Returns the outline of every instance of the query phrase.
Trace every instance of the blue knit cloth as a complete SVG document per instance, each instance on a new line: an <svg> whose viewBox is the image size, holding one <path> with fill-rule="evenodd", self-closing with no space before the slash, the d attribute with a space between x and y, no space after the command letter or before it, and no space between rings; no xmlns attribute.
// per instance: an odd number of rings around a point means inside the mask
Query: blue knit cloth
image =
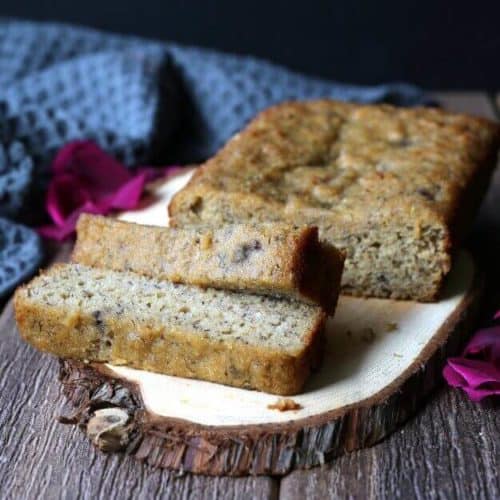
<svg viewBox="0 0 500 500"><path fill-rule="evenodd" d="M25 220L27 208L40 211L39 201L48 182L50 161L61 146L74 139L91 139L130 166L144 163L162 164L200 161L211 155L258 111L283 100L322 97L361 102L388 102L400 105L427 104L427 99L419 89L407 84L390 84L373 87L360 87L306 77L254 58L223 54L213 51L110 34L59 24L40 24L7 20L0 22L0 216ZM36 269L42 257L40 242L31 230L0 218L0 296Z"/></svg>

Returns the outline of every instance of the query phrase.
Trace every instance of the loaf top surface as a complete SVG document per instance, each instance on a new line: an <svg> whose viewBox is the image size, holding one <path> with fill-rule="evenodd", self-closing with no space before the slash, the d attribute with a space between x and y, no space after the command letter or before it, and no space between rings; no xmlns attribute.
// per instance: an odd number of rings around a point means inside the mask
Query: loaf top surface
<svg viewBox="0 0 500 500"><path fill-rule="evenodd" d="M81 316L91 316L95 318L118 317L130 321L132 335L137 322L148 325L151 331L160 334L165 330L197 335L215 342L235 342L258 346L295 356L307 348L325 317L320 307L289 300L178 284L146 278L134 273L101 270L78 264L60 264L54 266L17 290L15 296L16 316L18 320L35 306L35 310L45 310L47 316L54 307L65 313L68 331L81 321Z"/></svg>
<svg viewBox="0 0 500 500"><path fill-rule="evenodd" d="M219 153L200 168L186 188L175 196L170 209L175 224L176 213L190 209L200 211L197 201L217 193L239 193L241 203L256 204L266 202L270 212L314 214L355 218L371 212L375 214L430 219L446 224L451 221L468 184L482 168L489 168L500 143L500 128L495 122L431 108L398 108L387 105L361 105L325 100L305 102L289 102L268 109L260 114L240 133L234 136Z"/></svg>

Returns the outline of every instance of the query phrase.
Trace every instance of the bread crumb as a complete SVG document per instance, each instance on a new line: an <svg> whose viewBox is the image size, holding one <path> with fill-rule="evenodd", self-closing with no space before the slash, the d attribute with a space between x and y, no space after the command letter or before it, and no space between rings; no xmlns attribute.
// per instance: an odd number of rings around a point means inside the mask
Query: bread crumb
<svg viewBox="0 0 500 500"><path fill-rule="evenodd" d="M120 358L116 358L112 360L111 363L112 364L116 366L128 365L127 364L129 363L124 359Z"/></svg>
<svg viewBox="0 0 500 500"><path fill-rule="evenodd" d="M386 325L386 332L393 332L397 330L398 328L398 324L395 322L388 322Z"/></svg>
<svg viewBox="0 0 500 500"><path fill-rule="evenodd" d="M290 411L294 411L302 409L303 407L292 399L288 398L280 398L273 404L267 406L267 408L273 410L277 410L281 412Z"/></svg>

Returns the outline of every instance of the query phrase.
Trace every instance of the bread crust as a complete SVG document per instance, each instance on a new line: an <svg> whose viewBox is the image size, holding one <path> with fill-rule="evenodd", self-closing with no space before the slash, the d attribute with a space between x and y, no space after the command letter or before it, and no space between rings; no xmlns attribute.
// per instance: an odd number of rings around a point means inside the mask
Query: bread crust
<svg viewBox="0 0 500 500"><path fill-rule="evenodd" d="M301 348L295 351L275 349L234 340L221 342L216 339L184 330L177 330L169 325L148 324L122 314L105 316L105 321L80 309L70 311L65 307L43 303L30 298L30 288L37 286L40 276L29 284L18 288L14 297L15 316L21 338L41 351L60 357L92 362L125 365L136 368L171 375L199 379L282 395L291 395L300 392L311 371L318 365L322 334L327 315L318 307L314 307L316 312L310 328L304 335ZM58 272L58 266L54 266L47 274L52 275Z"/></svg>
<svg viewBox="0 0 500 500"><path fill-rule="evenodd" d="M157 279L200 286L287 297L322 306L328 313L333 314L340 289L340 282L343 265L343 255L329 245L318 242L318 228L283 224L233 225L214 228L204 227L181 229L140 225L99 216L81 214L77 226L77 240L72 256L74 262L94 267L119 271L130 271ZM321 275L317 263L321 261Z"/></svg>
<svg viewBox="0 0 500 500"><path fill-rule="evenodd" d="M495 165L500 141L500 125L487 120L428 108L397 108L386 105L361 105L324 100L305 102L291 102L272 107L258 115L244 131L233 137L221 151L199 168L186 187L175 195L169 207L171 223L176 226L241 221L288 221L319 226L320 239L325 239L346 253L343 292L352 294L431 301L436 299L451 265L453 251L467 231L484 193ZM372 245L380 246L380 253L373 252ZM398 267L407 267L399 274L394 271Z"/></svg>

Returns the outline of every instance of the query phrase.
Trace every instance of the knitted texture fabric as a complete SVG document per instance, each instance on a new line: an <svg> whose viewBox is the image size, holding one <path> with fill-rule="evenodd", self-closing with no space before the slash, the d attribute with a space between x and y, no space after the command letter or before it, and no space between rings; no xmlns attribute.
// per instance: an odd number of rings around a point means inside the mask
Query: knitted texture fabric
<svg viewBox="0 0 500 500"><path fill-rule="evenodd" d="M20 281L31 276L34 270L40 263L42 254L41 242L37 235L30 229L22 225L14 223L4 218L0 217L0 290L3 295L11 291Z"/></svg>
<svg viewBox="0 0 500 500"><path fill-rule="evenodd" d="M40 199L48 181L50 163L56 151L67 142L78 139L90 139L131 167L138 164L193 163L207 158L259 111L282 100L324 97L361 102L388 102L400 105L427 104L427 99L419 89L407 84L390 84L373 87L359 87L302 76L278 66L254 58L222 54L214 51L103 33L93 30L58 24L43 24L5 20L0 22L0 215L18 219ZM35 269L41 258L40 244L34 244L35 236L3 219L0 227L0 296ZM1 260L9 254L8 245L14 248L25 245L26 252L19 251L20 260L7 274Z"/></svg>

